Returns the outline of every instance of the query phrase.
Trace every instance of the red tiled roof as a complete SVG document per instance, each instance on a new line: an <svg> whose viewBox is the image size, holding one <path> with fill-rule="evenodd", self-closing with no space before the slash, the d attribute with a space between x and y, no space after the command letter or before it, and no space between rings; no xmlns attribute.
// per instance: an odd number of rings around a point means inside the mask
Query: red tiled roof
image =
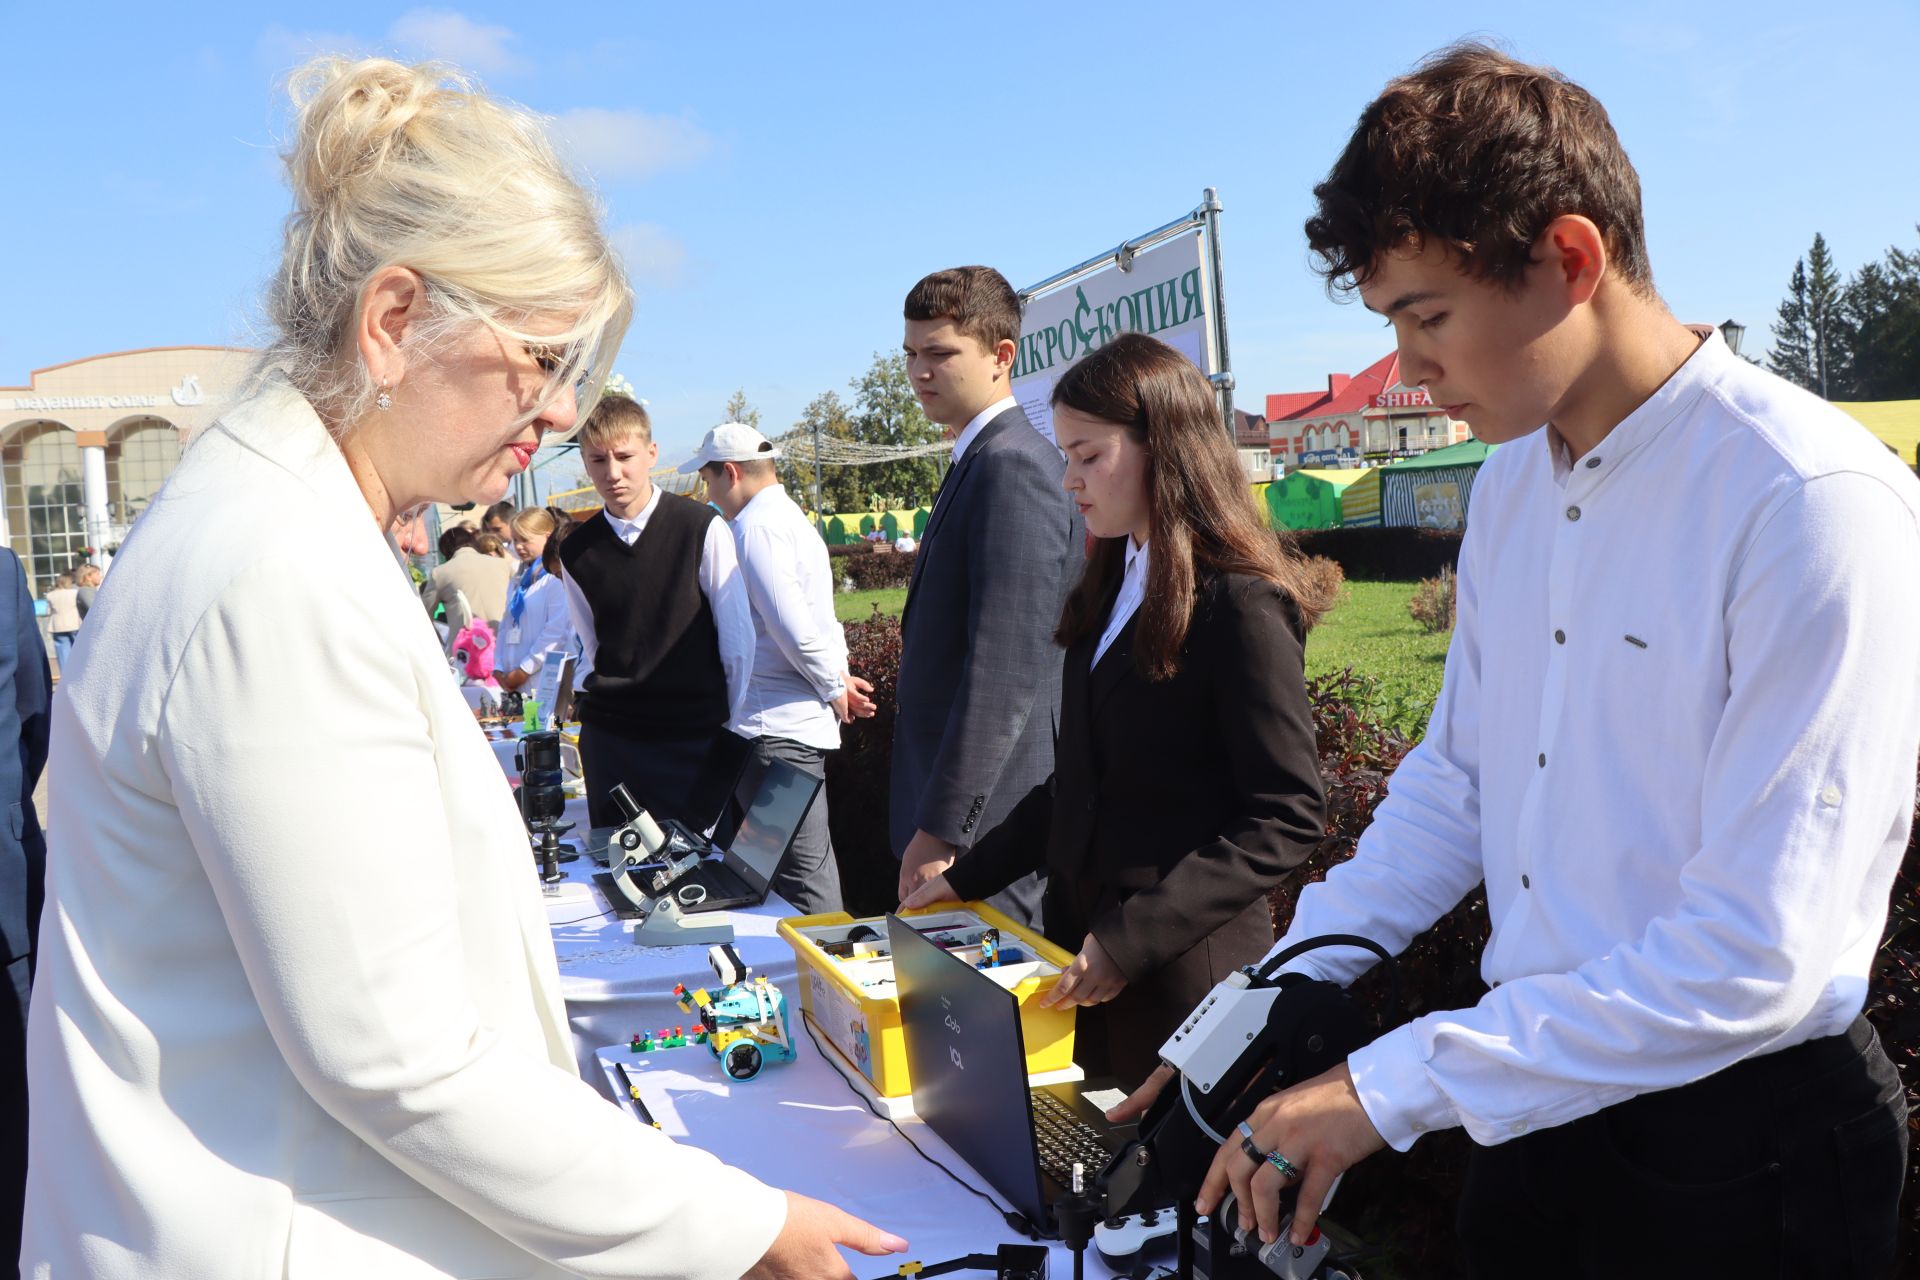
<svg viewBox="0 0 1920 1280"><path fill-rule="evenodd" d="M1274 394L1267 397L1269 422L1309 420L1362 412L1372 406L1373 399L1400 383L1397 351L1387 355L1347 381L1338 391L1331 394L1323 391Z"/></svg>
<svg viewBox="0 0 1920 1280"><path fill-rule="evenodd" d="M1324 391L1269 394L1266 398L1267 409L1266 416L1270 423L1296 417L1300 411L1328 399Z"/></svg>

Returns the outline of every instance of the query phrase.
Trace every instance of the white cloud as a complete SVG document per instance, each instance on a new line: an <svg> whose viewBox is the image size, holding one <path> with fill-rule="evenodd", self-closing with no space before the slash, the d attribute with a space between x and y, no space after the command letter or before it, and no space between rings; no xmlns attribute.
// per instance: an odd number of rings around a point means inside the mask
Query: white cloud
<svg viewBox="0 0 1920 1280"><path fill-rule="evenodd" d="M556 142L600 182L643 180L664 170L697 162L712 150L713 140L701 128L684 118L598 108L582 108L563 113L553 121L552 132Z"/></svg>
<svg viewBox="0 0 1920 1280"><path fill-rule="evenodd" d="M446 62L460 69L485 74L504 74L525 70L529 64L507 47L517 37L508 27L478 23L456 11L421 7L405 13L395 21L388 32L389 40L411 53Z"/></svg>
<svg viewBox="0 0 1920 1280"><path fill-rule="evenodd" d="M630 277L636 286L671 287L684 277L688 251L681 241L660 225L651 223L633 223L615 228L609 236L625 264Z"/></svg>

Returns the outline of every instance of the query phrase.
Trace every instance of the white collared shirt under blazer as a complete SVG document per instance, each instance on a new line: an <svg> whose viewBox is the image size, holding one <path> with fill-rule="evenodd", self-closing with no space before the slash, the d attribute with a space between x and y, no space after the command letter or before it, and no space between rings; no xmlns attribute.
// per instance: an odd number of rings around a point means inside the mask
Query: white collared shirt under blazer
<svg viewBox="0 0 1920 1280"><path fill-rule="evenodd" d="M1885 446L1842 412L1733 356L1714 333L1664 386L1576 462L1548 429L1501 448L1478 477L1458 575L1458 613L1440 695L1424 740L1403 762L1353 859L1304 892L1284 945L1321 933L1360 932L1396 952L1485 877L1493 931L1480 967L1492 990L1474 1008L1423 1015L1349 1057L1360 1100L1385 1140L1403 1151L1425 1130L1457 1125L1486 1145L1713 1074L1737 1061L1844 1030L1861 1009L1913 811L1920 702L1920 482ZM1296 967L1344 982L1367 964L1355 950L1318 950Z"/></svg>
<svg viewBox="0 0 1920 1280"><path fill-rule="evenodd" d="M32 1277L373 1280L578 1275L733 1280L762 1255L785 1219L781 1193L637 1122L578 1078L545 909L511 793L337 448L303 398L275 379L195 440L128 539L54 705L49 883L28 1042L32 1109L24 1271Z"/></svg>

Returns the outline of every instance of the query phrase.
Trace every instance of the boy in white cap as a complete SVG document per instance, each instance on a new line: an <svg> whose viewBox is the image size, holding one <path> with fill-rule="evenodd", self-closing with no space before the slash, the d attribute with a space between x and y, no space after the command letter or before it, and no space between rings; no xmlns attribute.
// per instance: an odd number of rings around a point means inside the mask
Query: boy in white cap
<svg viewBox="0 0 1920 1280"><path fill-rule="evenodd" d="M730 522L751 608L756 641L751 679L729 728L753 742L755 760L781 759L816 777L824 777L824 753L839 746L839 724L873 714L869 683L848 675L846 642L834 612L832 581L824 542L779 482L773 463L781 453L753 427L731 422L709 430L696 456L679 468L682 473L701 472L711 501ZM772 891L808 915L841 910L843 901L828 828L827 796L821 791L772 882Z"/></svg>

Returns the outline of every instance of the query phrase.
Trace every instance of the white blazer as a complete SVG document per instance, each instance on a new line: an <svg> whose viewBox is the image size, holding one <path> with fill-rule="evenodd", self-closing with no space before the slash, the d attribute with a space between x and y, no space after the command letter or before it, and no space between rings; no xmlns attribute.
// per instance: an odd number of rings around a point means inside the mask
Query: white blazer
<svg viewBox="0 0 1920 1280"><path fill-rule="evenodd" d="M762 1256L785 1221L782 1194L637 1122L577 1078L550 936L526 837L506 783L339 452L304 399L276 379L196 440L126 541L55 701L48 889L28 1038L32 1118L23 1266L32 1277L348 1280L579 1275L733 1280Z"/></svg>

